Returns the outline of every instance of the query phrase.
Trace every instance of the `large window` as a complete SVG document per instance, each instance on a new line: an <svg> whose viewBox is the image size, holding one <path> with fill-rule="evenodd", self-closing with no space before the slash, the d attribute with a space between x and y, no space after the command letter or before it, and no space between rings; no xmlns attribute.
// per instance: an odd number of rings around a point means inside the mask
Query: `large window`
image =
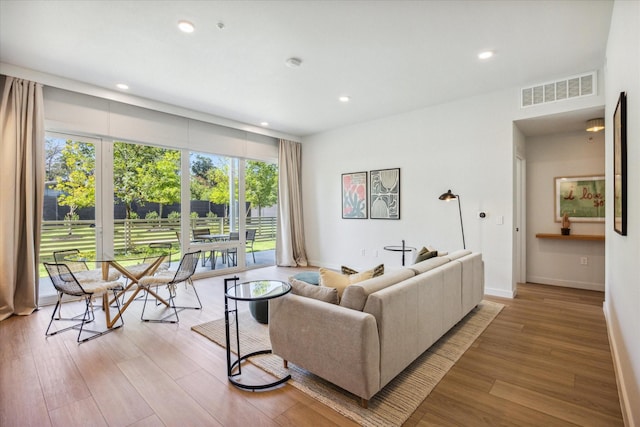
<svg viewBox="0 0 640 427"><path fill-rule="evenodd" d="M130 142L110 141L63 135L46 134L46 190L43 221L43 233L40 255L42 262L53 261L53 250L76 248L90 256L106 256L125 257L146 252L150 243L172 243L173 262L178 262L185 250L198 242L192 230L203 229L226 243L223 251L205 251L206 258L198 267L198 275L215 274L221 270L271 265L275 262L275 245L277 185L277 165L258 161L184 150L170 149ZM42 268L41 295L55 295Z"/></svg>

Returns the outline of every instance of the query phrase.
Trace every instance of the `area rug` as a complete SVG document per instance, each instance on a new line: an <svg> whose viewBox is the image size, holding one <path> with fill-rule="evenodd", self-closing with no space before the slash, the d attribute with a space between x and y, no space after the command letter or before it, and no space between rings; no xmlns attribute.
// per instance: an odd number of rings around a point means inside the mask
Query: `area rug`
<svg viewBox="0 0 640 427"><path fill-rule="evenodd" d="M493 320L503 308L502 304L483 300L476 308L372 398L367 409L360 407L358 397L341 389L292 363L285 369L281 358L274 355L255 356L249 359L251 363L279 378L291 374L292 378L288 382L317 401L321 402L348 418L363 426L385 427L402 425L411 415L462 355ZM241 354L247 354L254 351L271 348L268 332L268 326L260 324L251 318L248 312L240 312L239 317ZM225 347L225 328L224 318L195 326L191 329L219 345ZM231 343L235 343L235 331L231 331Z"/></svg>

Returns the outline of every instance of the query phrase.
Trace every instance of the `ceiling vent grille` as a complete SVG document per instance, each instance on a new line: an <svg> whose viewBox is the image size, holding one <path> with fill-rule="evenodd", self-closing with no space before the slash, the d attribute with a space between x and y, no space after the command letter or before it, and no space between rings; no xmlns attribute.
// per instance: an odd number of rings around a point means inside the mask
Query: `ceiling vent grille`
<svg viewBox="0 0 640 427"><path fill-rule="evenodd" d="M596 95L596 71L590 73L569 77L564 79L551 82L543 83L521 89L521 108L525 108L551 102L555 102L580 97Z"/></svg>

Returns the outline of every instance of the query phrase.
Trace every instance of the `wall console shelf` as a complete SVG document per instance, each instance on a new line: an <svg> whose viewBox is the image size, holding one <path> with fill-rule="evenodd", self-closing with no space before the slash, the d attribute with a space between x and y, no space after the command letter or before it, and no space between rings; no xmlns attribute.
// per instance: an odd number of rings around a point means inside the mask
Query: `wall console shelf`
<svg viewBox="0 0 640 427"><path fill-rule="evenodd" d="M537 233L535 238L550 239L567 240L590 241L604 241L606 236L602 235L565 235L557 234Z"/></svg>

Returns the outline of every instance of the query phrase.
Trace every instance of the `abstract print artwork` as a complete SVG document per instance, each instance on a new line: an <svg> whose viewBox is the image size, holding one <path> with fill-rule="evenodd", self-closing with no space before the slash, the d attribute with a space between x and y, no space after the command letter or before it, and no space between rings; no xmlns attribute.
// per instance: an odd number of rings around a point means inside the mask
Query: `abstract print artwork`
<svg viewBox="0 0 640 427"><path fill-rule="evenodd" d="M342 176L342 218L349 219L367 219L367 172L343 173Z"/></svg>
<svg viewBox="0 0 640 427"><path fill-rule="evenodd" d="M372 219L389 219L400 220L400 168L393 169L375 170L370 171L370 195L371 199L370 208L370 214Z"/></svg>

